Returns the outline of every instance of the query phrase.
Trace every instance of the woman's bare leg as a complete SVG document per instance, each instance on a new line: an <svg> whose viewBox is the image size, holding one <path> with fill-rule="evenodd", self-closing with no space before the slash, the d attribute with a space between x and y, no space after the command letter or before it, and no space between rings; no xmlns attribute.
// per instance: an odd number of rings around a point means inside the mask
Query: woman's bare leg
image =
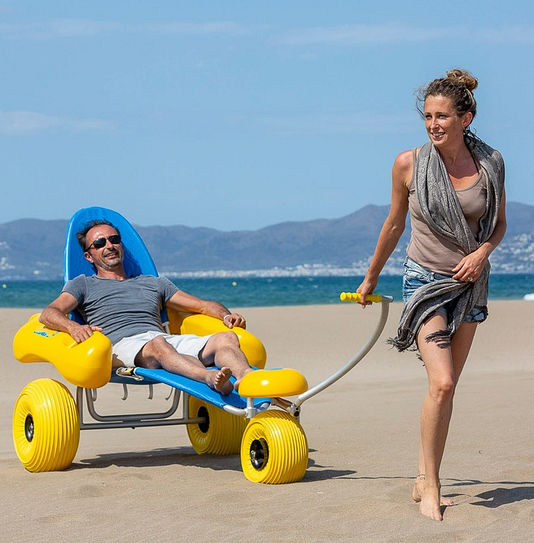
<svg viewBox="0 0 534 543"><path fill-rule="evenodd" d="M414 499L420 502L420 510L424 515L437 520L442 520L441 505L448 505L447 501L441 500L441 488L439 473L452 413L454 391L468 355L476 329L476 323L462 323L452 341L445 337L429 339L429 335L446 329L446 316L438 312L426 321L418 335L418 348L426 367L429 383L429 388L423 403L421 415L421 436L418 475L413 493Z"/></svg>

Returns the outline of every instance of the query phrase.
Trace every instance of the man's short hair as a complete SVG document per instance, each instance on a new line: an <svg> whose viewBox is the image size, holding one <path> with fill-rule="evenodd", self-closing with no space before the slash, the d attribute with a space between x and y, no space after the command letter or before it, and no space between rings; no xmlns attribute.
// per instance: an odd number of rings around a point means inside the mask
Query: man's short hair
<svg viewBox="0 0 534 543"><path fill-rule="evenodd" d="M113 224L109 221L101 219L95 219L85 224L82 229L76 233L77 240L81 247L84 252L86 251L86 238L88 231L97 226L104 225L110 226L116 230L120 236L120 230Z"/></svg>

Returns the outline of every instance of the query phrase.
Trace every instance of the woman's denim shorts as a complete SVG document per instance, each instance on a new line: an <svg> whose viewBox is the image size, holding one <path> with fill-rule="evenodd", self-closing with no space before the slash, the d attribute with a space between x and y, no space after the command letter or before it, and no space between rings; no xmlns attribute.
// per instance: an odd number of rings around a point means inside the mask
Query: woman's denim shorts
<svg viewBox="0 0 534 543"><path fill-rule="evenodd" d="M420 287L426 284L451 277L450 275L445 275L433 272L430 270L421 266L407 256L404 263L403 287L402 285L403 300L405 304L415 291ZM486 308L475 307L465 316L465 321L470 322L483 322L486 318L487 312ZM452 301L437 310L446 315L450 319L456 305L456 301Z"/></svg>

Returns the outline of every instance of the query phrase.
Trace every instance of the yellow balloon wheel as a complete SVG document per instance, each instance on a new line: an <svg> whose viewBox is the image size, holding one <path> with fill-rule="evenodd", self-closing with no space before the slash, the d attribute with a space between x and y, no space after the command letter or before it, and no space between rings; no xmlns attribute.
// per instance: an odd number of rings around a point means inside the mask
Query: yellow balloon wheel
<svg viewBox="0 0 534 543"><path fill-rule="evenodd" d="M300 481L304 476L308 462L308 446L305 433L298 420L287 412L275 410L269 410L258 414L249 423L244 434L241 447L241 462L243 471L246 478L254 482L270 484L282 484Z"/></svg>
<svg viewBox="0 0 534 543"><path fill-rule="evenodd" d="M189 416L193 418L202 417L206 418L205 422L188 424L187 427L188 436L195 450L199 454L205 454L226 455L239 454L242 436L248 422L246 418L233 415L213 405L203 401L193 396L189 396Z"/></svg>
<svg viewBox="0 0 534 543"><path fill-rule="evenodd" d="M70 466L78 448L80 433L79 417L75 402L69 390L63 384L51 379L38 379L27 385L20 394L16 403L13 416L13 439L16 452L19 459L26 469L32 472L40 472L62 470Z"/></svg>

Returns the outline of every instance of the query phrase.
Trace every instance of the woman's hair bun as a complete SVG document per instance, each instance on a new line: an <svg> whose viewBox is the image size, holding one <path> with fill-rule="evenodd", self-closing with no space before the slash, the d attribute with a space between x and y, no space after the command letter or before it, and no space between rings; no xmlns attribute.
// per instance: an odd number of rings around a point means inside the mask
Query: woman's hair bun
<svg viewBox="0 0 534 543"><path fill-rule="evenodd" d="M447 72L447 78L465 86L469 91L473 92L478 86L478 82L476 78L472 74L465 70L458 69L454 69Z"/></svg>

